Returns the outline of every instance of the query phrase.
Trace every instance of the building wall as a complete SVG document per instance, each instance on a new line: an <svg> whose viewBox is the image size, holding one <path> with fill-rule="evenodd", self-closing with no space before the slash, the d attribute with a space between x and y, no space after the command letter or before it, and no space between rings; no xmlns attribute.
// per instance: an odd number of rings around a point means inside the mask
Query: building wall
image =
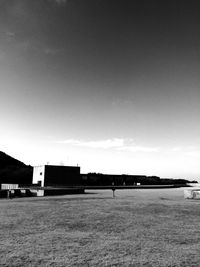
<svg viewBox="0 0 200 267"><path fill-rule="evenodd" d="M77 185L81 184L80 167L64 166L60 166L46 165L45 168L45 177L44 186L53 186L57 185L60 186L73 185Z"/></svg>
<svg viewBox="0 0 200 267"><path fill-rule="evenodd" d="M41 186L44 186L45 168L45 165L41 166L35 166L33 170L33 178L32 183L35 184L39 184L37 183L41 182Z"/></svg>
<svg viewBox="0 0 200 267"><path fill-rule="evenodd" d="M0 186L1 190L2 190L9 189L7 190L14 189L18 189L19 187L19 185L17 184L1 184Z"/></svg>

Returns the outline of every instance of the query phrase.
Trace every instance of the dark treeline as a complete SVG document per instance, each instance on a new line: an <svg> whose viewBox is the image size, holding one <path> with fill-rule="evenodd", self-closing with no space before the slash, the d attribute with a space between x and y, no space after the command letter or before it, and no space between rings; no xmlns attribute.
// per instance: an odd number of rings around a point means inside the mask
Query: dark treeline
<svg viewBox="0 0 200 267"><path fill-rule="evenodd" d="M26 165L20 161L11 157L3 152L0 152L0 184L4 183L23 184L31 184L32 182L33 167L29 165L29 166Z"/></svg>
<svg viewBox="0 0 200 267"><path fill-rule="evenodd" d="M163 179L157 176L134 175L128 175L124 174L120 175L113 175L97 173L89 173L87 174L82 174L82 181L83 185L111 185L135 185L139 184L144 185L158 185L179 184L185 184L190 183L192 182L188 180L183 179L179 179L165 178ZM191 181L193 182L195 183L197 181Z"/></svg>
<svg viewBox="0 0 200 267"><path fill-rule="evenodd" d="M31 184L32 182L33 169L31 166L19 167L12 165L10 165L0 170L0 184L5 183L5 184L9 183L16 184Z"/></svg>

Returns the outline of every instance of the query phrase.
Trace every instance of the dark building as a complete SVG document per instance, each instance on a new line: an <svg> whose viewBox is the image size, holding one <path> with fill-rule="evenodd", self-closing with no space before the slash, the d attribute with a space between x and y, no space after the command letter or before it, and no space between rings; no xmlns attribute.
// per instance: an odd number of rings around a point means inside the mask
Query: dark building
<svg viewBox="0 0 200 267"><path fill-rule="evenodd" d="M80 185L81 183L80 167L68 166L63 166L45 165L41 165L43 166L38 166L34 167L33 172L33 178L32 182L33 184L37 184L43 187L44 186L61 186L76 185Z"/></svg>

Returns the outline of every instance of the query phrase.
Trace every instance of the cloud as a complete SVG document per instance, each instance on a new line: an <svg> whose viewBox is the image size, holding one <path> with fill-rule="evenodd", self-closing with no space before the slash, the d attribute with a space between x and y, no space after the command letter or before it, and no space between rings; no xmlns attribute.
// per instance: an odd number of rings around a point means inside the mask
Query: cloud
<svg viewBox="0 0 200 267"><path fill-rule="evenodd" d="M180 146L178 146L170 148L170 152L180 152L184 149Z"/></svg>
<svg viewBox="0 0 200 267"><path fill-rule="evenodd" d="M11 37L15 37L15 33L10 31L6 31L5 35L6 33L6 36Z"/></svg>
<svg viewBox="0 0 200 267"><path fill-rule="evenodd" d="M109 139L93 141L84 141L72 139L68 139L63 141L59 141L58 143L66 144L74 146L84 147L98 149L113 149L118 151L137 152L146 152L144 153L152 152L156 152L160 149L157 147L151 147L135 145L132 139L114 138L113 139Z"/></svg>
<svg viewBox="0 0 200 267"><path fill-rule="evenodd" d="M192 146L177 146L169 148L164 152L171 153L176 153L181 154L187 156L196 157L200 157L200 151L198 147Z"/></svg>
<svg viewBox="0 0 200 267"><path fill-rule="evenodd" d="M64 4L68 2L68 0L53 0L58 4Z"/></svg>
<svg viewBox="0 0 200 267"><path fill-rule="evenodd" d="M61 6L66 4L70 1L68 0L47 0L50 2L59 6Z"/></svg>
<svg viewBox="0 0 200 267"><path fill-rule="evenodd" d="M44 52L46 55L54 55L58 54L61 50L60 49L46 48L45 47Z"/></svg>
<svg viewBox="0 0 200 267"><path fill-rule="evenodd" d="M192 158L199 158L200 156L200 149L199 147L191 146L177 146L169 148L168 148L163 151L169 154L174 154L174 155L176 154L181 157L184 156Z"/></svg>
<svg viewBox="0 0 200 267"><path fill-rule="evenodd" d="M125 146L118 149L122 151L135 152L143 152L147 153L152 152L157 152L159 151L159 147L150 147L142 146L133 145L129 146Z"/></svg>
<svg viewBox="0 0 200 267"><path fill-rule="evenodd" d="M200 157L200 151L191 151L183 153L187 156L192 157Z"/></svg>
<svg viewBox="0 0 200 267"><path fill-rule="evenodd" d="M76 146L79 146L91 148L99 148L103 149L116 148L122 147L124 144L124 140L119 138L114 138L112 139L101 140L93 141L83 141L71 139L69 139L59 142L61 143L68 144Z"/></svg>

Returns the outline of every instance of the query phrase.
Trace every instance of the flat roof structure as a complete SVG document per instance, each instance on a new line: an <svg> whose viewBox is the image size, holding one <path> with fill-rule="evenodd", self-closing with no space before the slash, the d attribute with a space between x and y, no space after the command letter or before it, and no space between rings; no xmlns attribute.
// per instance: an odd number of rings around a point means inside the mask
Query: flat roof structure
<svg viewBox="0 0 200 267"><path fill-rule="evenodd" d="M33 176L32 183L43 187L48 186L62 186L73 185L77 185L81 184L81 182L80 167L76 166L66 166L46 165L43 165L39 166L35 166L33 170Z"/></svg>

